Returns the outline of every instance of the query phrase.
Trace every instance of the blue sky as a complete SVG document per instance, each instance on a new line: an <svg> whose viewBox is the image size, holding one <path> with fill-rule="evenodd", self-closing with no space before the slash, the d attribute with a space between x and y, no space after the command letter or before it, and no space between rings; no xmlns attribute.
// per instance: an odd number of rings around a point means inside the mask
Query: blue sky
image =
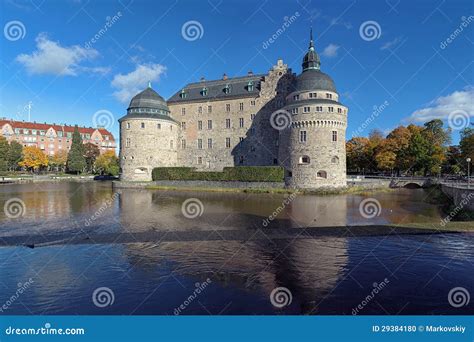
<svg viewBox="0 0 474 342"><path fill-rule="evenodd" d="M474 9L472 1L406 1L402 0L378 1L217 1L154 1L148 0L94 1L66 0L62 1L24 0L1 0L0 15L3 34L0 38L0 117L27 119L25 105L32 101L31 119L36 121L75 124L90 126L97 122L105 124L118 137L117 119L124 114L130 97L152 81L154 89L167 99L187 83L197 81L203 76L207 79L218 79L225 73L230 76L245 75L250 69L255 73L265 73L280 57L297 73L301 73L301 60L308 46L309 27L313 26L316 49L321 55L321 69L334 79L343 103L349 107L348 140L354 131L365 137L373 128L387 132L400 124L421 123L433 118L441 118L453 127L453 143L459 140L459 129L468 125L474 115L473 90L474 63ZM183 29L187 22L190 27L189 32ZM273 35L273 43L267 43ZM374 106L379 108L374 115Z"/></svg>

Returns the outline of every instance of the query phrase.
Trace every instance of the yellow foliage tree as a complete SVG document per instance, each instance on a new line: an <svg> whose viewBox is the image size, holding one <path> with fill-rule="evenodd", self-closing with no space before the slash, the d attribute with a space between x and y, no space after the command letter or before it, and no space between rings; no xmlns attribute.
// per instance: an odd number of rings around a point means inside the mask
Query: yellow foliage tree
<svg viewBox="0 0 474 342"><path fill-rule="evenodd" d="M23 160L18 164L22 167L24 167L30 170L36 171L43 167L48 166L48 158L42 151L42 150L35 146L28 146L23 148Z"/></svg>
<svg viewBox="0 0 474 342"><path fill-rule="evenodd" d="M118 175L119 171L119 162L117 156L116 156L114 151L107 151L102 154L96 158L95 165L96 170L102 174L117 175Z"/></svg>

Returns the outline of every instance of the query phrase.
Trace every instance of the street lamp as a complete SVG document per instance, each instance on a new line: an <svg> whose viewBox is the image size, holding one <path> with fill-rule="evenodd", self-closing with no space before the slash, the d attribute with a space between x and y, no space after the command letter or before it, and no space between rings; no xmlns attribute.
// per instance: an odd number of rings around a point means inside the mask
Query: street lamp
<svg viewBox="0 0 474 342"><path fill-rule="evenodd" d="M470 187L470 166L471 158L467 158L466 160L467 164L468 172L467 171L468 183L468 190Z"/></svg>

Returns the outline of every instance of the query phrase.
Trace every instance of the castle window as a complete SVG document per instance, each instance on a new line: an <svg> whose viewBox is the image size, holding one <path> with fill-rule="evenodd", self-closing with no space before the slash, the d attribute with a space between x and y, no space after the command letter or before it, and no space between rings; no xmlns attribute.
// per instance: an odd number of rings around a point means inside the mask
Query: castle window
<svg viewBox="0 0 474 342"><path fill-rule="evenodd" d="M255 118L255 114L251 114L250 117L251 120L254 120Z"/></svg>
<svg viewBox="0 0 474 342"><path fill-rule="evenodd" d="M293 98L293 100L297 101L298 99L299 101L299 95L294 95Z"/></svg>
<svg viewBox="0 0 474 342"><path fill-rule="evenodd" d="M304 113L309 113L310 111L310 107L309 106L305 106L304 109Z"/></svg>
<svg viewBox="0 0 474 342"><path fill-rule="evenodd" d="M254 85L253 81L249 81L247 85L247 90L250 92L254 90Z"/></svg>
<svg viewBox="0 0 474 342"><path fill-rule="evenodd" d="M198 157L197 160L197 164L200 165L202 164L202 157Z"/></svg>
<svg viewBox="0 0 474 342"><path fill-rule="evenodd" d="M184 139L182 139L181 143L181 147L182 149L186 149L186 140Z"/></svg>
<svg viewBox="0 0 474 342"><path fill-rule="evenodd" d="M130 129L131 126L129 122L127 123L126 124L126 128L129 129ZM61 137L62 136L62 132L58 132L61 133Z"/></svg>
<svg viewBox="0 0 474 342"><path fill-rule="evenodd" d="M298 108L293 108L292 110L292 114L298 114Z"/></svg>
<svg viewBox="0 0 474 342"><path fill-rule="evenodd" d="M239 164L243 164L244 162L244 156L240 156L239 159Z"/></svg>
<svg viewBox="0 0 474 342"><path fill-rule="evenodd" d="M244 110L244 103L239 103L239 110L242 111Z"/></svg>
<svg viewBox="0 0 474 342"><path fill-rule="evenodd" d="M157 129L161 129L161 123L158 123L157 125Z"/></svg>
<svg viewBox="0 0 474 342"><path fill-rule="evenodd" d="M309 98L316 98L317 97L317 93L309 93Z"/></svg>
<svg viewBox="0 0 474 342"><path fill-rule="evenodd" d="M180 98L184 98L183 99L187 97L187 94L185 90L183 89L182 89L180 94Z"/></svg>
<svg viewBox="0 0 474 342"><path fill-rule="evenodd" d="M226 148L230 148L231 146L231 139L230 138L226 138Z"/></svg>
<svg viewBox="0 0 474 342"><path fill-rule="evenodd" d="M226 104L226 112L230 112L231 108L230 104Z"/></svg>
<svg viewBox="0 0 474 342"><path fill-rule="evenodd" d="M202 106L199 106L198 109L198 114L202 114Z"/></svg>
<svg viewBox="0 0 474 342"><path fill-rule="evenodd" d="M229 84L226 84L223 90L225 94L230 94L231 92L231 88Z"/></svg>
<svg viewBox="0 0 474 342"><path fill-rule="evenodd" d="M273 159L273 163L274 165L278 165L278 159L274 158L276 159Z"/></svg>
<svg viewBox="0 0 474 342"><path fill-rule="evenodd" d="M126 138L126 147L130 147L130 138Z"/></svg>
<svg viewBox="0 0 474 342"><path fill-rule="evenodd" d="M231 120L230 119L226 119L226 128L231 128Z"/></svg>
<svg viewBox="0 0 474 342"><path fill-rule="evenodd" d="M334 110L334 108L332 107L328 107L328 111L331 112L335 111Z"/></svg>
<svg viewBox="0 0 474 342"><path fill-rule="evenodd" d="M184 115L186 114L186 108L182 108L181 111L183 116Z"/></svg>
<svg viewBox="0 0 474 342"><path fill-rule="evenodd" d="M321 171L323 170L317 172L317 177L320 178L325 178L326 180L327 176L327 172L325 171Z"/></svg>
<svg viewBox="0 0 474 342"><path fill-rule="evenodd" d="M170 126L170 130L172 131L173 130L173 126L171 124Z"/></svg>
<svg viewBox="0 0 474 342"><path fill-rule="evenodd" d="M141 124L141 128L144 129L145 128L145 124L143 121Z"/></svg>
<svg viewBox="0 0 474 342"><path fill-rule="evenodd" d="M173 149L174 147L174 143L172 139L170 142L170 149Z"/></svg>
<svg viewBox="0 0 474 342"><path fill-rule="evenodd" d="M184 130L186 130L186 122L181 122L181 128Z"/></svg>
<svg viewBox="0 0 474 342"><path fill-rule="evenodd" d="M256 105L256 101L255 100L251 100L250 103L251 106L255 106Z"/></svg>
<svg viewBox="0 0 474 342"><path fill-rule="evenodd" d="M212 129L212 120L208 120L208 129Z"/></svg>
<svg viewBox="0 0 474 342"><path fill-rule="evenodd" d="M342 113L342 109L341 108L337 108L337 111L338 113Z"/></svg>
<svg viewBox="0 0 474 342"><path fill-rule="evenodd" d="M332 94L328 93L326 93L326 98L328 99L332 99Z"/></svg>
<svg viewBox="0 0 474 342"><path fill-rule="evenodd" d="M202 122L200 119L198 122L198 130L202 130Z"/></svg>
<svg viewBox="0 0 474 342"><path fill-rule="evenodd" d="M310 164L310 157L305 155L306 156L301 156L299 159L299 164Z"/></svg>
<svg viewBox="0 0 474 342"><path fill-rule="evenodd" d="M202 149L202 139L198 139L197 144L198 149Z"/></svg>
<svg viewBox="0 0 474 342"><path fill-rule="evenodd" d="M331 158L331 163L336 164L340 163L339 162L339 158L336 156L335 156Z"/></svg>
<svg viewBox="0 0 474 342"><path fill-rule="evenodd" d="M208 107L208 113L212 113L212 107L210 104Z"/></svg>
<svg viewBox="0 0 474 342"><path fill-rule="evenodd" d="M242 128L244 127L244 119L243 118L239 118L239 127Z"/></svg>
<svg viewBox="0 0 474 342"><path fill-rule="evenodd" d="M337 142L337 131L332 131L332 140L333 142Z"/></svg>
<svg viewBox="0 0 474 342"><path fill-rule="evenodd" d="M300 142L306 142L307 138L307 132L305 131L300 131Z"/></svg>
<svg viewBox="0 0 474 342"><path fill-rule="evenodd" d="M239 144L242 144L244 140L244 138L243 137L239 137Z"/></svg>
<svg viewBox="0 0 474 342"><path fill-rule="evenodd" d="M208 149L212 149L213 145L213 142L211 138L209 138L208 141Z"/></svg>
<svg viewBox="0 0 474 342"><path fill-rule="evenodd" d="M202 87L201 94L203 96L207 96L208 94L208 90L205 86L203 89Z"/></svg>
<svg viewBox="0 0 474 342"><path fill-rule="evenodd" d="M316 108L316 112L322 112L322 106L317 106Z"/></svg>

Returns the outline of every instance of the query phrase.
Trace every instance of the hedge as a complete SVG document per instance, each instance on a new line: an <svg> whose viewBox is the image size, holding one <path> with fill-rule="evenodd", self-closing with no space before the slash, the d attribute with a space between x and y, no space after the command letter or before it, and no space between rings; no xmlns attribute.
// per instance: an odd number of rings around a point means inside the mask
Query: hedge
<svg viewBox="0 0 474 342"><path fill-rule="evenodd" d="M240 166L238 167L226 167L222 172L210 171L198 171L194 168L186 167L164 167L154 168L152 172L152 178L154 181L163 180L194 180L217 181L237 181L260 182L282 182L284 179L284 168L277 166Z"/></svg>

